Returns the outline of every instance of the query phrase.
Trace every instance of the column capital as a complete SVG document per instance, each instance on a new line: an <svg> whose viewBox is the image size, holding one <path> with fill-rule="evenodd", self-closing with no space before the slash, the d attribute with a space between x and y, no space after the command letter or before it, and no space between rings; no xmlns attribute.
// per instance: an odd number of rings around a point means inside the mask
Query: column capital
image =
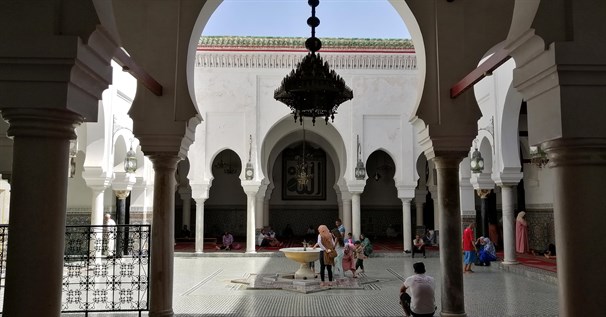
<svg viewBox="0 0 606 317"><path fill-rule="evenodd" d="M518 182L504 182L500 181L502 182L497 182L496 185L502 188L505 187L513 187L518 185L519 184L519 180Z"/></svg>
<svg viewBox="0 0 606 317"><path fill-rule="evenodd" d="M341 201L351 201L352 197L352 194L349 192L341 192Z"/></svg>
<svg viewBox="0 0 606 317"><path fill-rule="evenodd" d="M6 108L1 110L3 118L9 122L9 127L7 131L7 136L22 137L53 138L76 139L74 128L85 119L81 116L71 111L43 108Z"/></svg>
<svg viewBox="0 0 606 317"><path fill-rule="evenodd" d="M130 192L130 190L114 190L114 193L116 197L120 200L124 200L129 196Z"/></svg>
<svg viewBox="0 0 606 317"><path fill-rule="evenodd" d="M416 189L415 191L415 195L414 197L415 201L420 202L426 202L426 198L428 191L429 190L424 190Z"/></svg>
<svg viewBox="0 0 606 317"><path fill-rule="evenodd" d="M250 180L252 181L242 181L241 184L245 193L248 195L256 195L259 190L261 186L261 182L259 181L254 181Z"/></svg>
<svg viewBox="0 0 606 317"><path fill-rule="evenodd" d="M408 197L399 197L403 203L403 204L407 204L410 205L412 200L412 198Z"/></svg>
<svg viewBox="0 0 606 317"><path fill-rule="evenodd" d="M574 166L590 166L606 164L606 138L577 138L573 139L559 139L543 143L542 148L547 153L549 160L548 166L551 167Z"/></svg>
<svg viewBox="0 0 606 317"><path fill-rule="evenodd" d="M493 188L494 186L494 180L491 178L490 173L475 173L470 177L469 181L471 185L472 185L474 189L486 189Z"/></svg>
<svg viewBox="0 0 606 317"><path fill-rule="evenodd" d="M197 202L199 198L204 200L208 199L209 195L210 182L208 183L191 183L190 181L190 187L192 192L192 196Z"/></svg>
<svg viewBox="0 0 606 317"><path fill-rule="evenodd" d="M524 176L521 171L520 167L505 167L502 172L498 173L492 177L493 181L499 186L508 186L517 185Z"/></svg>
<svg viewBox="0 0 606 317"><path fill-rule="evenodd" d="M112 189L117 190L125 190L130 191L137 180L133 173L120 172L116 172L118 173L114 173L114 178L112 184Z"/></svg>
<svg viewBox="0 0 606 317"><path fill-rule="evenodd" d="M189 198L192 198L192 188L188 186L186 187L179 187L178 191L177 192L181 195L179 196L183 199Z"/></svg>
<svg viewBox="0 0 606 317"><path fill-rule="evenodd" d="M365 184L366 186L366 181L364 180L355 180L353 181L349 181L347 184L348 189L351 194L361 194L364 190Z"/></svg>
<svg viewBox="0 0 606 317"><path fill-rule="evenodd" d="M167 171L176 170L177 164L181 159L176 152L155 152L149 155L149 159L152 161L154 170L157 172L162 171Z"/></svg>
<svg viewBox="0 0 606 317"><path fill-rule="evenodd" d="M461 152L455 151L457 152L447 152L439 153L442 155L436 156L432 159L434 162L436 169L450 168L454 168L458 169L461 161L469 154L466 152Z"/></svg>
<svg viewBox="0 0 606 317"><path fill-rule="evenodd" d="M82 174L83 179L84 179L88 187L94 190L105 190L111 183L113 179L113 174L103 170L101 167L84 167Z"/></svg>
<svg viewBox="0 0 606 317"><path fill-rule="evenodd" d="M476 193L479 194L477 195L483 199L486 199L491 192L493 190L489 189L476 189Z"/></svg>

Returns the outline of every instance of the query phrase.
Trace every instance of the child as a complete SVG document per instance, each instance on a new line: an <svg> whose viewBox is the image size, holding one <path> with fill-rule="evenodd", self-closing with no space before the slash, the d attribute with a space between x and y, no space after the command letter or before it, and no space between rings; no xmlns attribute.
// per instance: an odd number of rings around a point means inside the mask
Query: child
<svg viewBox="0 0 606 317"><path fill-rule="evenodd" d="M346 243L343 248L343 255L342 262L343 274L348 271L351 271L353 275L353 278L357 278L355 263L355 249L353 244L347 243Z"/></svg>
<svg viewBox="0 0 606 317"><path fill-rule="evenodd" d="M355 249L355 253L356 263L355 267L356 271L359 267L360 268L362 273L364 273L364 267L363 262L365 258L366 260L366 256L364 253L364 247L363 247L361 242L359 240L354 243Z"/></svg>
<svg viewBox="0 0 606 317"><path fill-rule="evenodd" d="M352 233L351 232L347 234L347 238L345 240L345 244L349 244L353 245L354 243L352 236Z"/></svg>

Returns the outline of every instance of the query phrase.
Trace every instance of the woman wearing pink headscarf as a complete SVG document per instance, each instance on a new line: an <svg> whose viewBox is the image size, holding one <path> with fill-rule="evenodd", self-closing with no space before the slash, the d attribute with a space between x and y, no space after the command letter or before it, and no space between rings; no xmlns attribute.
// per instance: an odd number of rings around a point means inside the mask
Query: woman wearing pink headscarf
<svg viewBox="0 0 606 317"><path fill-rule="evenodd" d="M529 253L528 232L528 224L525 218L525 211L520 211L516 219L516 253Z"/></svg>
<svg viewBox="0 0 606 317"><path fill-rule="evenodd" d="M334 264L334 257L329 256L332 253L336 255L335 242L333 237L328 227L324 225L320 225L318 228L319 235L318 236L316 245L314 245L314 248L318 246L321 248L319 260L320 260L320 268L321 286L328 286L332 285L333 277L332 271L332 267ZM325 284L325 270L327 270L329 282Z"/></svg>

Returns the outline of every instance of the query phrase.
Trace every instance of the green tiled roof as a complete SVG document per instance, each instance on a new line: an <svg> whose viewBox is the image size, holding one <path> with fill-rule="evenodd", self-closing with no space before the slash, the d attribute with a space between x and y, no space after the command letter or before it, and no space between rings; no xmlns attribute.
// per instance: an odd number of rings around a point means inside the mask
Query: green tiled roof
<svg viewBox="0 0 606 317"><path fill-rule="evenodd" d="M304 49L304 45L306 38L300 37L257 37L227 36L202 36L199 41L198 48L233 48L246 49L263 48L286 49ZM365 50L409 50L414 49L413 42L409 39L372 39L350 38L320 38L322 42L322 49Z"/></svg>

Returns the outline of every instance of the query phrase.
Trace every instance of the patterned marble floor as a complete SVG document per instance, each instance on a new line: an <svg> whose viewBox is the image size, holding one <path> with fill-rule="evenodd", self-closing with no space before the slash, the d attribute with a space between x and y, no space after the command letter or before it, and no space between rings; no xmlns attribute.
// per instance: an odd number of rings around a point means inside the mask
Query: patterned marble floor
<svg viewBox="0 0 606 317"><path fill-rule="evenodd" d="M440 289L439 258L412 259L407 255L396 255L371 258L365 261L365 272L361 277L369 283L360 283L361 287L326 289L320 292L303 293L274 289L250 289L246 284L234 282L249 279L253 276L292 273L298 269L298 265L283 257L259 254L252 256L188 256L176 254L175 261L173 304L176 317L235 316L404 316L398 301L398 291L404 278L412 273L412 263L421 260L426 264L428 274L436 278L438 315L440 310ZM501 270L496 264L490 267L474 267L476 273L464 275L465 298L465 308L468 316L488 317L493 316L558 316L557 285L518 274ZM92 316L137 316L137 314L88 314Z"/></svg>

